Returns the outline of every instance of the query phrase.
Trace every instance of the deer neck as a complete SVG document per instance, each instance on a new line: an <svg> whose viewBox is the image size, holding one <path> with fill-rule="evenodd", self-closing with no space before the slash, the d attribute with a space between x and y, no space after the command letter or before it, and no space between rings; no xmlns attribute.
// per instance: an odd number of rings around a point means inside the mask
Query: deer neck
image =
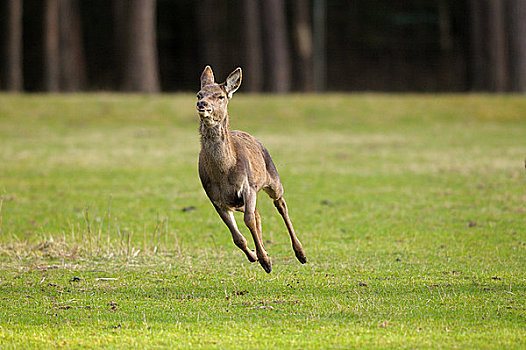
<svg viewBox="0 0 526 350"><path fill-rule="evenodd" d="M200 125L201 145L201 149L207 160L207 164L217 170L222 172L226 172L235 165L235 151L232 142L231 133L228 114L219 125L209 126L202 121Z"/></svg>

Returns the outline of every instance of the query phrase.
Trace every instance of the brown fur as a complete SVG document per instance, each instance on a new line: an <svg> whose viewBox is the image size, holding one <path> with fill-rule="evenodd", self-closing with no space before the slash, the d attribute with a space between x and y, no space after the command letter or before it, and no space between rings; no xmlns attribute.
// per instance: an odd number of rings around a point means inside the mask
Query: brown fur
<svg viewBox="0 0 526 350"><path fill-rule="evenodd" d="M278 173L269 153L263 145L250 134L240 131L231 131L227 109L228 102L241 83L241 69L239 68L232 72L224 83L216 84L212 70L208 65L201 74L201 89L198 94L197 108L200 118L201 151L199 157L199 175L204 189L216 210L231 232L235 243L247 256L250 262L258 261L266 272L271 272L271 261L263 245L260 216L256 208L256 199L258 191L263 190L274 200L274 204L283 218L289 232L296 257L302 263L306 263L306 257L300 241L296 237L283 196L283 188ZM238 230L232 211L244 212L244 221L251 233L256 247L256 254L247 247L247 241Z"/></svg>

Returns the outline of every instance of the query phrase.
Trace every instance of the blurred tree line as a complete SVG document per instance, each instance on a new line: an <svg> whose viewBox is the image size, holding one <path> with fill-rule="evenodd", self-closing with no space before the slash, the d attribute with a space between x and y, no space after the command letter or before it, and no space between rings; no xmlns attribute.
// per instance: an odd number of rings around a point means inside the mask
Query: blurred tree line
<svg viewBox="0 0 526 350"><path fill-rule="evenodd" d="M243 66L245 79L244 90L256 92L319 91L329 90L418 91L526 91L526 0L408 0L402 1L374 0L178 0L5 0L0 3L0 23L2 30L0 41L0 88L10 91L76 91L107 90L147 92L193 90L198 89L199 75L205 64L212 64L218 78L222 79L237 66Z"/></svg>

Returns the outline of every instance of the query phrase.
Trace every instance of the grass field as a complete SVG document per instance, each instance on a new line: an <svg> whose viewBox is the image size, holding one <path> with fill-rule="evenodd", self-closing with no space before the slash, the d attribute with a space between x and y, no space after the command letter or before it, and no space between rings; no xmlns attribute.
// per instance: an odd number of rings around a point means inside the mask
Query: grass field
<svg viewBox="0 0 526 350"><path fill-rule="evenodd" d="M296 262L285 227L270 201L263 192L258 201L266 247L273 260L273 272L267 275L257 263L250 265L207 200L197 176L198 134L194 95L130 96L100 94L55 96L0 94L0 348L108 347L113 348L369 348L526 348L526 97L478 95L331 95L253 96L239 93L230 103L231 127L251 132L268 147L281 174L292 220L310 261L305 266Z"/></svg>

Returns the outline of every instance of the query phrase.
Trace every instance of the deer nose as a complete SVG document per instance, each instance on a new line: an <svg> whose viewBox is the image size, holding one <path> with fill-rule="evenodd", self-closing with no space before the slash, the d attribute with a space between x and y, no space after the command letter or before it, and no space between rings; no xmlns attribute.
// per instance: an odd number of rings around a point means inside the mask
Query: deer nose
<svg viewBox="0 0 526 350"><path fill-rule="evenodd" d="M199 109L203 109L207 107L208 105L207 101L201 100L197 102L197 108Z"/></svg>

